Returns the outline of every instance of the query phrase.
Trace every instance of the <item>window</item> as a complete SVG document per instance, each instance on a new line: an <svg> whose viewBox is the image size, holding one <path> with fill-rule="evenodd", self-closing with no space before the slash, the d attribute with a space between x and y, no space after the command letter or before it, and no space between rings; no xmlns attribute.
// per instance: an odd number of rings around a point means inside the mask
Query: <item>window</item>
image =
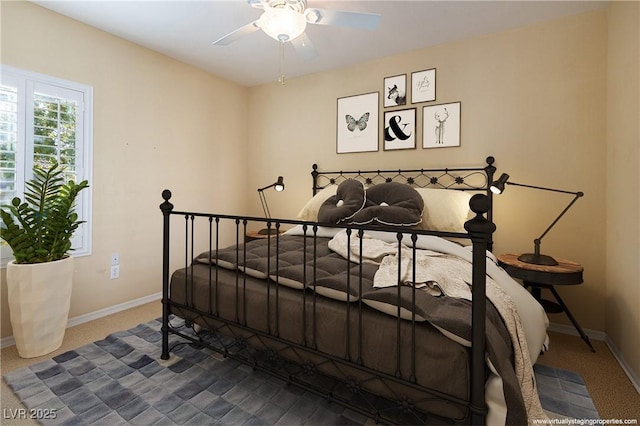
<svg viewBox="0 0 640 426"><path fill-rule="evenodd" d="M87 179L91 184L92 110L92 87L2 65L0 69L0 205L8 204L16 195L23 199L25 184L31 177L34 164L48 164L52 158L65 167L65 177L77 182ZM75 208L81 220L86 221L77 230L72 241L74 257L91 253L91 188L79 193ZM12 257L10 249L3 240L0 247L3 267Z"/></svg>

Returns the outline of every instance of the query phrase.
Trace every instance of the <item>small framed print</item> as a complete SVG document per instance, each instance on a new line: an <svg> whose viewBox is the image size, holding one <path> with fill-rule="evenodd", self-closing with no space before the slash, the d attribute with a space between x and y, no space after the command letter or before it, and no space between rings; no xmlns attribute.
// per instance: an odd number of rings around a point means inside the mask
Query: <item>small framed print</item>
<svg viewBox="0 0 640 426"><path fill-rule="evenodd" d="M389 111L384 113L384 150L391 150L412 149L416 148L416 108L409 108L409 109Z"/></svg>
<svg viewBox="0 0 640 426"><path fill-rule="evenodd" d="M461 102L455 102L451 103L423 107L423 148L432 148L460 146L461 120Z"/></svg>
<svg viewBox="0 0 640 426"><path fill-rule="evenodd" d="M427 102L436 100L436 68L422 71L413 72L411 75L411 102L416 103Z"/></svg>
<svg viewBox="0 0 640 426"><path fill-rule="evenodd" d="M389 107L406 105L406 74L399 75L385 78L383 92L384 96L383 107Z"/></svg>
<svg viewBox="0 0 640 426"><path fill-rule="evenodd" d="M345 153L378 151L378 142L379 130L378 121L379 99L379 92L375 92L365 94L352 96L348 97L338 98L337 103L337 154Z"/></svg>

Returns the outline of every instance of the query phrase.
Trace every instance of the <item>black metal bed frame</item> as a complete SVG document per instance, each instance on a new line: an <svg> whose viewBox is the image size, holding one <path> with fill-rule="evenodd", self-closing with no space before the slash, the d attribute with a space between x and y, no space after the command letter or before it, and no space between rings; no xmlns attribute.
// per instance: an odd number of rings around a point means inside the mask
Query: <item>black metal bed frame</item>
<svg viewBox="0 0 640 426"><path fill-rule="evenodd" d="M314 194L325 186L353 178L369 184L394 181L421 187L447 188L479 192L471 197L470 208L476 215L465 223L466 233L386 229L397 233L399 242L403 234L439 236L470 239L472 244L472 324L469 402L417 384L415 376L415 287L414 292L411 324L413 335L411 358L412 371L409 377L402 377L399 367L401 355L400 325L408 320L400 318L398 307L396 340L398 369L394 376L363 366L360 349L353 357L349 348L343 358L317 350L315 331L308 342L304 330L302 342L280 338L278 327L278 282L271 283L268 278L267 300L275 299L275 330L269 326L264 330L248 327L243 303L244 319L239 314L239 299L244 296L243 279L247 278L240 270L236 270L235 318L226 318L220 315L217 304L206 311L196 309L185 293L185 304L171 300L170 287L170 228L171 216L182 216L184 220L185 268L189 267L194 259L195 220L208 221L209 251L219 250L220 222L234 222L236 245L245 242L248 223L255 223L279 230L281 225L301 225L312 232L313 244L319 224L302 221L179 211L175 211L170 201L171 192L165 189L162 194L164 201L160 206L163 216L163 272L162 359L169 359L169 335L173 334L193 343L206 346L216 352L303 388L308 391L380 421L395 423L427 423L425 414L413 408L419 401L412 401L392 390L395 401L380 408L378 399L365 390L363 383L374 379L390 390L390 384L424 392L425 399L438 398L466 407L468 414L466 420L474 424L484 424L486 415L485 396L486 367L485 363L486 265L486 250L491 250L495 226L492 221L492 194L489 189L495 170L493 157L487 157L486 166L478 168L457 168L321 172L314 163L312 173ZM206 323L211 330L207 333L195 335L170 324L170 316L177 311L187 312ZM337 374L319 381L312 378L319 375L319 366L328 362ZM209 292L217 291L217 264L211 266L209 274ZM312 320L315 328L315 292L301 291L302 305L306 306L305 298L313 298ZM360 234L371 228L366 226L338 226ZM368 375L366 379L357 380L348 372L353 370ZM277 260L279 233L267 237L275 239ZM358 303L358 314L361 328L362 303ZM309 362L309 353L317 360L319 356L323 361ZM351 345L348 326L346 348ZM350 310L347 296L347 323ZM268 323L272 319L268 312Z"/></svg>

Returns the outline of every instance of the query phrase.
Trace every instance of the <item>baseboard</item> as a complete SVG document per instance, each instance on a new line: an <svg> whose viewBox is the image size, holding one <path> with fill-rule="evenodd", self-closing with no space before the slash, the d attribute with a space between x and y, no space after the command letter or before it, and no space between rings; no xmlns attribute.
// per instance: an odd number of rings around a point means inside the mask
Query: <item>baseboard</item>
<svg viewBox="0 0 640 426"><path fill-rule="evenodd" d="M15 345L15 341L13 337L14 336L10 336L0 339L0 349L4 349L5 347L9 347Z"/></svg>
<svg viewBox="0 0 640 426"><path fill-rule="evenodd" d="M631 368L613 342L607 334L601 331L586 329L582 329L589 338L594 340L603 341L608 347L636 390L640 393L640 380ZM548 329L551 331L574 336L580 336L577 330L572 326L563 324L551 323Z"/></svg>
<svg viewBox="0 0 640 426"><path fill-rule="evenodd" d="M574 336L581 336L573 325L560 324L556 323L550 323L548 330L551 331ZM583 329L584 333L591 339L601 341L605 341L606 337L605 333L601 331L592 330L588 329Z"/></svg>
<svg viewBox="0 0 640 426"><path fill-rule="evenodd" d="M620 365L623 370L629 378L638 393L640 393L640 379L634 372L626 361L621 355L617 347L609 337L607 334L605 342Z"/></svg>
<svg viewBox="0 0 640 426"><path fill-rule="evenodd" d="M67 323L67 328L73 327L97 319L129 309L162 299L162 292L158 292L153 294L102 309L75 317L69 319ZM15 345L15 341L13 335L0 339L0 349Z"/></svg>

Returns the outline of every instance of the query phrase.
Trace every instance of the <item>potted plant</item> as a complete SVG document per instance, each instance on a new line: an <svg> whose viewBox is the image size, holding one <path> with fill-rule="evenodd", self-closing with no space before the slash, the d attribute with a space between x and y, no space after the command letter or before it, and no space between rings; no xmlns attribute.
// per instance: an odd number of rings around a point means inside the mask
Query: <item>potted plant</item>
<svg viewBox="0 0 640 426"><path fill-rule="evenodd" d="M25 358L37 357L53 351L61 346L68 318L73 274L73 258L68 254L71 249L71 236L82 222L74 211L75 200L80 191L90 186L86 180L77 184L71 180L65 183L62 169L55 160L51 165L33 167L34 177L26 183L24 202L18 197L13 198L10 205L2 206L0 213L2 221L0 237L11 247L15 259L7 264L7 281L10 318L19 355Z"/></svg>

